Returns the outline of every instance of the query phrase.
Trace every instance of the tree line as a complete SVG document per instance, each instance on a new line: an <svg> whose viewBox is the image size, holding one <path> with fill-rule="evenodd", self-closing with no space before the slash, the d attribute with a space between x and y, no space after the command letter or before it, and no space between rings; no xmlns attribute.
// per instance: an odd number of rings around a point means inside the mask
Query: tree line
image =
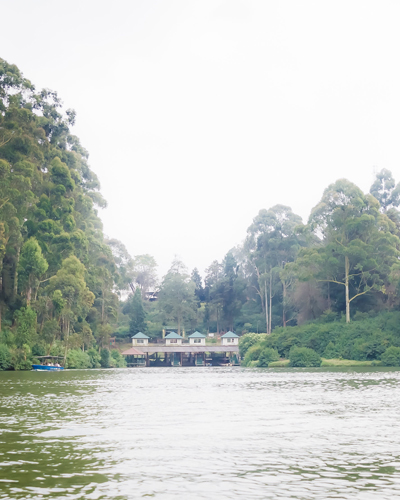
<svg viewBox="0 0 400 500"><path fill-rule="evenodd" d="M149 330L151 335L157 336L162 326L170 323L180 331L184 327L189 331L218 332L232 330L242 333L251 332L263 332L270 334L275 328L299 325L322 318L329 321L342 320L347 322L384 311L394 311L400 308L400 238L400 188L389 171L384 169L378 173L367 195L351 181L342 178L326 188L319 203L313 208L306 224L288 206L280 205L260 210L250 225L243 243L228 252L222 262L214 261L207 269L203 280L196 268L190 275L181 262L175 261L160 284L158 301L152 304L146 303L145 296L137 294L124 305L123 312L131 316L130 332ZM137 315L136 310L140 311L140 323L135 323Z"/></svg>
<svg viewBox="0 0 400 500"><path fill-rule="evenodd" d="M97 210L105 207L106 203L101 194L99 180L88 164L88 154L70 130L75 120L75 111L68 109L64 110L58 94L47 89L39 90L25 77L16 66L0 59L0 331L0 367L29 368L33 356L50 354L66 356L71 349L83 352L95 346L105 347L117 321L119 310L119 296L132 280L134 264L122 243L105 237ZM94 365L101 359L95 356Z"/></svg>
<svg viewBox="0 0 400 500"><path fill-rule="evenodd" d="M222 261L212 261L203 278L195 267L190 273L179 259L175 259L166 275L158 282L156 260L150 255L130 256L122 242L104 236L98 209L106 206L97 176L89 166L87 152L70 130L75 121L75 111L64 108L56 92L38 89L15 67L0 58L0 367L29 368L34 355L55 354L69 357L71 366L122 365L121 358L97 352L108 347L111 334L124 341L140 330L153 338L161 336L162 329L174 328L179 332L262 332L269 335L280 328L306 324L313 321L350 321L400 309L399 216L400 188L389 171L385 169L378 173L369 193L365 193L353 183L342 179L328 186L306 223L287 206L279 205L260 210L249 226L242 244L229 250Z"/></svg>

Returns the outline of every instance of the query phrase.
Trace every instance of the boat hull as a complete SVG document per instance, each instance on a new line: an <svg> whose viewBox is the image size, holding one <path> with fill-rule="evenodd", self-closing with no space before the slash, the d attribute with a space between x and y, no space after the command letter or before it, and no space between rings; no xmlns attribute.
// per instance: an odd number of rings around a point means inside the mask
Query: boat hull
<svg viewBox="0 0 400 500"><path fill-rule="evenodd" d="M32 365L32 369L35 371L57 371L64 370L64 367L51 366L43 365Z"/></svg>

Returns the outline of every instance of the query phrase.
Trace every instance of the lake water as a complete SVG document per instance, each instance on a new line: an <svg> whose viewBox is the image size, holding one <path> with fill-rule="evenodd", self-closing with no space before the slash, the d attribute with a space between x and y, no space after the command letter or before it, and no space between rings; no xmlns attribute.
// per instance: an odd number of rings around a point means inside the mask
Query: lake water
<svg viewBox="0 0 400 500"><path fill-rule="evenodd" d="M148 368L51 372L0 372L0 499L17 499L122 500L142 498L195 500L200 499L391 499L400 497L400 371L385 369L296 369L194 368Z"/></svg>

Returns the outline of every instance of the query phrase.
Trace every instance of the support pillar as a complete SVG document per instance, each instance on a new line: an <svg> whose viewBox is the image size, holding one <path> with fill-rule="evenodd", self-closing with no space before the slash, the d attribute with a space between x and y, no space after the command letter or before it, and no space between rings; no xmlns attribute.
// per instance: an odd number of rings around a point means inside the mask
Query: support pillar
<svg viewBox="0 0 400 500"><path fill-rule="evenodd" d="M181 352L180 355L180 365L183 366L183 352Z"/></svg>

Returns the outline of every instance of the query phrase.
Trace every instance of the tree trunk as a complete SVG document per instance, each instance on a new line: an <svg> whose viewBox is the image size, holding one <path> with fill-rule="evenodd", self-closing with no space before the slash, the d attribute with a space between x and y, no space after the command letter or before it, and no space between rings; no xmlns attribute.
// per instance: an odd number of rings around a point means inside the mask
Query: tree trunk
<svg viewBox="0 0 400 500"><path fill-rule="evenodd" d="M20 255L20 246L17 247L17 248L15 260L14 276L13 291L12 295L12 299L14 302L17 296L18 288L18 267Z"/></svg>
<svg viewBox="0 0 400 500"><path fill-rule="evenodd" d="M101 318L102 324L104 324L105 308L105 303L104 292L104 288L103 286L102 293L102 303L101 314Z"/></svg>
<svg viewBox="0 0 400 500"><path fill-rule="evenodd" d="M330 283L328 280L328 309L331 310L331 304L330 289Z"/></svg>
<svg viewBox="0 0 400 500"><path fill-rule="evenodd" d="M349 269L350 265L349 264L349 260L348 256L345 256L345 284L346 304L346 323L350 323L350 310L349 291Z"/></svg>
<svg viewBox="0 0 400 500"><path fill-rule="evenodd" d="M65 340L64 338L65 344L64 362L63 365L65 369L66 366L66 359L67 355L68 345L69 332L70 324L69 320L67 320L66 323Z"/></svg>
<svg viewBox="0 0 400 500"><path fill-rule="evenodd" d="M265 306L266 324L266 333L269 334L269 323L268 306L268 299L267 284L265 280Z"/></svg>
<svg viewBox="0 0 400 500"><path fill-rule="evenodd" d="M270 285L269 308L269 333L271 333L272 329L272 272L270 272Z"/></svg>
<svg viewBox="0 0 400 500"><path fill-rule="evenodd" d="M178 317L178 335L180 335L181 325L181 319L179 315Z"/></svg>
<svg viewBox="0 0 400 500"><path fill-rule="evenodd" d="M283 305L282 303L283 309L283 316L282 314L283 327L286 327L286 320L285 309L286 291L286 284L284 280L283 283Z"/></svg>

